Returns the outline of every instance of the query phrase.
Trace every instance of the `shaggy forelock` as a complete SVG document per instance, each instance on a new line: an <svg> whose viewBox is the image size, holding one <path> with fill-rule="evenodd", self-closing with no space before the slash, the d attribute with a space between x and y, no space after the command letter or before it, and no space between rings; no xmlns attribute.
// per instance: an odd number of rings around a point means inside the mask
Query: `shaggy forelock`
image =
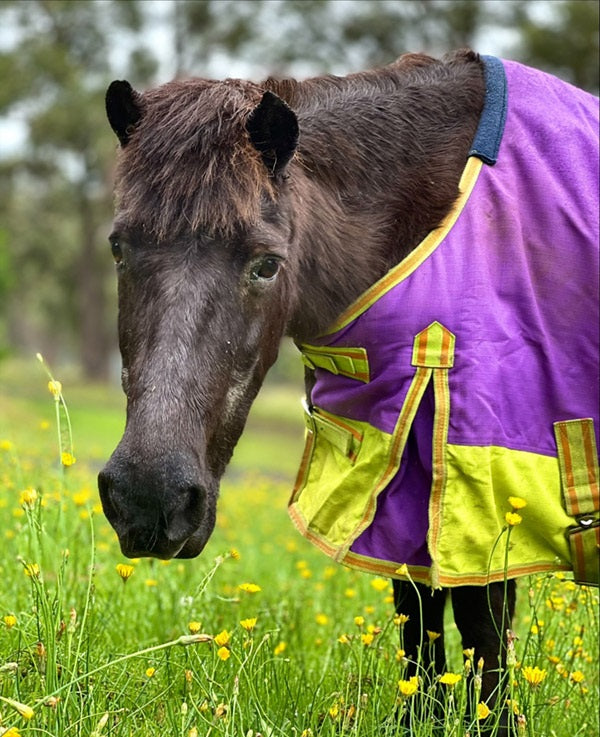
<svg viewBox="0 0 600 737"><path fill-rule="evenodd" d="M238 80L212 81L194 79L172 82L145 93L141 96L142 117L128 143L119 156L116 190L119 215L161 240L178 234L201 231L229 235L241 226L255 223L260 215L261 201L265 194L272 195L271 183L260 155L252 145L245 127L249 115L261 100L263 90L255 84Z"/></svg>

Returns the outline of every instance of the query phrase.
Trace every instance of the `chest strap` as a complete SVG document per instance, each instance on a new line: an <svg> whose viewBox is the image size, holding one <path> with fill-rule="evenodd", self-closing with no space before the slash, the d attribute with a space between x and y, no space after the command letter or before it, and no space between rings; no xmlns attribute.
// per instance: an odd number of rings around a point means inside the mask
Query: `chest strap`
<svg viewBox="0 0 600 737"><path fill-rule="evenodd" d="M575 518L577 524L568 530L575 580L579 583L598 586L600 581L598 551L600 539L599 469L593 422L591 418L554 422L560 472L565 508L568 514Z"/></svg>

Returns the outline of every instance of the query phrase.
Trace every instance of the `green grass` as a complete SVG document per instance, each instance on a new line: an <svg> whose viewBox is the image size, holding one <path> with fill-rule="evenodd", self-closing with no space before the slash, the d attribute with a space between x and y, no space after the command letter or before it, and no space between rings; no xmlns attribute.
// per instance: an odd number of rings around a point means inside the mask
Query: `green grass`
<svg viewBox="0 0 600 737"><path fill-rule="evenodd" d="M136 561L130 578L124 582L115 567L127 563L98 505L95 472L119 439L123 424L123 401L119 391L82 385L64 373L60 377L72 420L77 464L65 470L59 465L53 403L38 365L0 365L0 502L3 524L0 534L0 692L0 735L71 737L209 737L380 736L405 734L394 715L397 709L414 709L413 736L473 737L495 721L495 714L471 723L462 719L467 699L464 677L454 686L430 686L421 678L417 695L403 697L398 685L407 665L399 649L403 626L394 620L390 583L337 566L296 534L285 510L302 444L302 422L297 389L285 391L278 385L267 386L257 403L222 489L217 529L201 558L190 561ZM598 601L596 590L579 587L560 575L521 581L515 664L512 671L512 698L527 737L591 737L597 733ZM465 662L455 628L449 620L449 671L465 676ZM445 723L435 732L430 710L434 697L445 701ZM546 673L538 689L525 679L526 666L540 668ZM14 701L34 709L32 719L22 715ZM240 622L256 617L256 625L248 631ZM257 584L259 591L244 591L246 583Z"/></svg>

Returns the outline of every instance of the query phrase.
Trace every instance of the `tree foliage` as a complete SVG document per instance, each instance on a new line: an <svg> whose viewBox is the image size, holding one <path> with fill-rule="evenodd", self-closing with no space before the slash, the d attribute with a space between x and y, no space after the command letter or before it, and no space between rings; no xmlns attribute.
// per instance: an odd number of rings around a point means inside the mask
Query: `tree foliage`
<svg viewBox="0 0 600 737"><path fill-rule="evenodd" d="M173 0L167 4L133 0L0 0L0 116L18 116L27 132L24 147L0 154L0 342L18 349L54 351L77 360L89 376L106 377L109 357L115 350L113 279L104 239L110 227L111 175L116 142L105 120L102 95L113 78L126 78L141 87L178 75L229 76L308 75L324 72L343 73L388 62L407 49L439 54L456 47L485 43L499 31L512 30L513 47L505 49L506 54L553 72L593 92L598 90L598 4L593 0L403 0Z"/></svg>

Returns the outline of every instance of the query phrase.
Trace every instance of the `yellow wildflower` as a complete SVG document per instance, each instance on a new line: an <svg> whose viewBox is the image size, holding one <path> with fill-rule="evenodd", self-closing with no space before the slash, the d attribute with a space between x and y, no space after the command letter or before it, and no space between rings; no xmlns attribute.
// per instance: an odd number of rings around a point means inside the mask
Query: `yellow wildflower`
<svg viewBox="0 0 600 737"><path fill-rule="evenodd" d="M222 661L226 661L230 656L231 655L230 651L227 647L223 646L217 650L217 655Z"/></svg>
<svg viewBox="0 0 600 737"><path fill-rule="evenodd" d="M234 548L231 548L229 552L230 557L234 560L239 560L241 556L238 550Z"/></svg>
<svg viewBox="0 0 600 737"><path fill-rule="evenodd" d="M8 451L12 450L14 444L10 441L5 439L4 440L0 440L0 450Z"/></svg>
<svg viewBox="0 0 600 737"><path fill-rule="evenodd" d="M190 621L188 624L188 629L191 634L195 634L199 632L202 626L201 622L197 621Z"/></svg>
<svg viewBox="0 0 600 737"><path fill-rule="evenodd" d="M354 622L358 627L362 627L363 626L365 621L363 616L359 615L354 617Z"/></svg>
<svg viewBox="0 0 600 737"><path fill-rule="evenodd" d="M505 515L505 519L506 523L510 526L514 526L519 525L522 521L522 517L515 512L507 512Z"/></svg>
<svg viewBox="0 0 600 737"><path fill-rule="evenodd" d="M462 675L448 672L446 672L439 679L440 683L453 687L455 685L462 679Z"/></svg>
<svg viewBox="0 0 600 737"><path fill-rule="evenodd" d="M281 655L286 649L287 645L284 641L280 641L274 649L274 655L277 656Z"/></svg>
<svg viewBox="0 0 600 737"><path fill-rule="evenodd" d="M315 620L318 625L323 626L327 624L329 620L327 615L323 613L319 613L315 616Z"/></svg>
<svg viewBox="0 0 600 737"><path fill-rule="evenodd" d="M239 589L248 593L255 593L261 591L261 587L256 584L252 583L247 583L247 582L239 585L238 587Z"/></svg>
<svg viewBox="0 0 600 737"><path fill-rule="evenodd" d="M408 568L406 564L402 564L399 568L395 570L395 573L401 576L408 577L409 573Z"/></svg>
<svg viewBox="0 0 600 737"><path fill-rule="evenodd" d="M576 670L577 671L573 671L570 675L570 680L578 684L582 683L585 679L585 676L582 671Z"/></svg>
<svg viewBox="0 0 600 737"><path fill-rule="evenodd" d="M370 646L372 643L374 639L374 634L370 633L363 633L361 636L362 643L366 646Z"/></svg>
<svg viewBox="0 0 600 737"><path fill-rule="evenodd" d="M14 627L17 623L17 619L14 615L10 614L12 615L6 615L3 617L3 621L7 628L10 629Z"/></svg>
<svg viewBox="0 0 600 737"><path fill-rule="evenodd" d="M346 588L344 592L344 596L347 598L352 598L356 596L356 590L352 588Z"/></svg>
<svg viewBox="0 0 600 737"><path fill-rule="evenodd" d="M370 581L371 587L377 591L382 592L388 589L389 585L389 581L387 579L379 578L375 578Z"/></svg>
<svg viewBox="0 0 600 737"><path fill-rule="evenodd" d="M35 506L38 496L36 489L32 487L28 487L22 491L20 495L20 504L31 508Z"/></svg>
<svg viewBox="0 0 600 737"><path fill-rule="evenodd" d="M0 696L0 700L4 701L8 705L17 711L21 716L27 720L31 720L35 713L33 709L29 706L13 699L6 697Z"/></svg>
<svg viewBox="0 0 600 737"><path fill-rule="evenodd" d="M350 639L349 638L346 634L341 634L337 641L341 644L348 644L350 643Z"/></svg>
<svg viewBox="0 0 600 737"><path fill-rule="evenodd" d="M21 737L21 734L17 727L11 727L6 731L2 733L2 737Z"/></svg>
<svg viewBox="0 0 600 737"><path fill-rule="evenodd" d="M62 392L62 385L60 381L54 380L50 380L48 383L48 390L57 401Z"/></svg>
<svg viewBox="0 0 600 737"><path fill-rule="evenodd" d="M329 717L335 720L339 715L339 706L337 702L335 702L329 709Z"/></svg>
<svg viewBox="0 0 600 737"><path fill-rule="evenodd" d="M38 563L30 563L26 564L24 569L25 575L31 578L39 578L40 574L40 569Z"/></svg>
<svg viewBox="0 0 600 737"><path fill-rule="evenodd" d="M418 677L413 675L409 680L398 680L398 688L400 693L403 697L407 698L413 695L417 692L419 684Z"/></svg>
<svg viewBox="0 0 600 737"><path fill-rule="evenodd" d="M132 565L120 563L116 565L116 570L118 574L121 578L125 584L129 578L133 575L135 569Z"/></svg>
<svg viewBox="0 0 600 737"><path fill-rule="evenodd" d="M230 634L227 630L223 630L214 637L214 641L217 645L221 647L229 644L230 638Z"/></svg>
<svg viewBox="0 0 600 737"><path fill-rule="evenodd" d="M482 702L478 702L476 712L478 720L482 720L486 718L490 715L491 711L487 705Z"/></svg>
<svg viewBox="0 0 600 737"><path fill-rule="evenodd" d="M152 678L154 675L156 671L157 670L153 667L150 667L146 669L145 674L148 678Z"/></svg>
<svg viewBox="0 0 600 737"><path fill-rule="evenodd" d="M256 625L257 621L257 617L252 617L254 618L247 618L240 621L240 623L243 628L244 629L249 632L253 630Z"/></svg>
<svg viewBox="0 0 600 737"><path fill-rule="evenodd" d="M409 615L407 615L399 613L395 615L393 621L396 626L402 626L408 622L409 620Z"/></svg>
<svg viewBox="0 0 600 737"><path fill-rule="evenodd" d="M522 509L527 506L527 502L520 497L514 496L509 496L508 501L511 506L513 510L518 510Z"/></svg>
<svg viewBox="0 0 600 737"><path fill-rule="evenodd" d="M406 654L405 650L399 647L396 651L395 658L397 662L400 662L405 658Z"/></svg>
<svg viewBox="0 0 600 737"><path fill-rule="evenodd" d="M523 675L526 680L532 688L536 688L542 683L545 678L547 674L546 670L537 668L537 666L533 667L529 666L525 666L522 670Z"/></svg>
<svg viewBox="0 0 600 737"><path fill-rule="evenodd" d="M68 452L61 452L61 462L64 467L69 467L76 463L76 459L72 453Z"/></svg>
<svg viewBox="0 0 600 737"><path fill-rule="evenodd" d="M436 632L428 630L426 630L427 635L430 643L432 643L441 636L441 633Z"/></svg>

